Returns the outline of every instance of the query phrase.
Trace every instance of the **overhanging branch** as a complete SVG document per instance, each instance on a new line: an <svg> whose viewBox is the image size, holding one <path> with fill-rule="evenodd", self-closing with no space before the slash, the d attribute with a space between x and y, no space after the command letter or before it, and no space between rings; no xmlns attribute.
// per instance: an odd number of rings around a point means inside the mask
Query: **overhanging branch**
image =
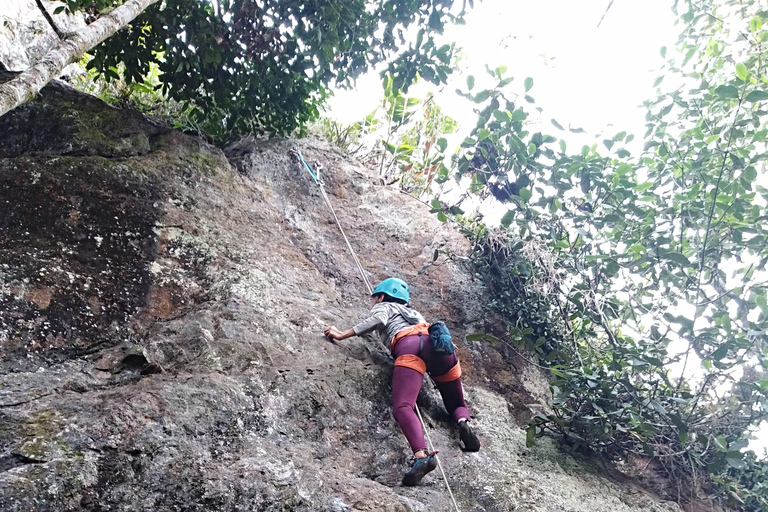
<svg viewBox="0 0 768 512"><path fill-rule="evenodd" d="M57 26L49 12L46 9L42 3L42 0L35 0L37 6L46 20L54 31L60 40L64 38L63 34Z"/></svg>
<svg viewBox="0 0 768 512"><path fill-rule="evenodd" d="M126 0L123 4L65 39L60 41L58 45L48 52L40 61L11 80L0 85L0 117L20 105L30 100L47 84L53 79L59 76L66 66L79 60L83 54L111 36L121 28L129 23L149 6L159 0Z"/></svg>

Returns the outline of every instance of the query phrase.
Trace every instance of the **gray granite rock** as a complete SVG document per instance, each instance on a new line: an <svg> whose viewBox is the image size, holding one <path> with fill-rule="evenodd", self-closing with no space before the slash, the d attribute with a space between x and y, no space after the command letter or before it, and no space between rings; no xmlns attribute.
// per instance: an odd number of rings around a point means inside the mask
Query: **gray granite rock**
<svg viewBox="0 0 768 512"><path fill-rule="evenodd" d="M368 312L368 294L317 186L289 152L296 144L310 162L322 164L326 191L371 281L397 275L411 283L414 305L430 319L445 319L455 335L462 363L466 394L483 447L478 454L460 451L456 432L431 385L426 385L418 401L462 511L524 511L621 512L678 510L632 485L618 482L544 441L526 449L522 425L531 414L529 404L547 398L547 380L503 345L463 341L466 334L495 328L484 315L482 291L459 259L420 272L438 247L448 247L458 255L467 252L468 243L451 224L440 223L422 202L376 183L374 175L320 140L243 140L223 152L199 140L167 129L135 113L118 110L59 85L51 85L33 102L15 110L0 123L0 507L4 511L448 511L453 508L438 472L431 473L417 489L398 485L410 451L390 412L391 359L386 349L367 336L332 344L321 336L324 325L350 326Z"/></svg>

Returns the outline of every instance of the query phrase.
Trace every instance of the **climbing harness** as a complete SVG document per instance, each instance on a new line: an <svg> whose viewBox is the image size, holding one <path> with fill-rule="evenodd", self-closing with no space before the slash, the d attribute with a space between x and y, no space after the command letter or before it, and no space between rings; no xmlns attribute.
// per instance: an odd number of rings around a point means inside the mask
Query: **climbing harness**
<svg viewBox="0 0 768 512"><path fill-rule="evenodd" d="M298 148L294 147L291 151L304 166L320 189L322 195L333 216L360 273L370 295L372 295L374 291L366 275L365 271L348 239L325 190L322 178L320 176L320 170L319 165L317 174L306 161ZM423 429L430 451L434 456L456 512L460 512L460 510L454 496L441 463L430 437L418 405L415 404L415 408Z"/></svg>

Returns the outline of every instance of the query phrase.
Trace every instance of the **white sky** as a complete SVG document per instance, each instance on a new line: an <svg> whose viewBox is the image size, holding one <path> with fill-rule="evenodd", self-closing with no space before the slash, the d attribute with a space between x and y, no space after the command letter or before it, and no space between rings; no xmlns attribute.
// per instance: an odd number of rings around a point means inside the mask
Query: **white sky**
<svg viewBox="0 0 768 512"><path fill-rule="evenodd" d="M667 0L615 0L599 28L597 26L610 0L542 0L535 2L512 0L484 0L476 3L464 27L451 27L446 35L447 41L458 41L466 56L463 62L464 74L455 77L435 99L445 112L458 120L473 120L468 102L454 93L457 87L466 88L466 74L474 75L476 79L475 92L493 83L485 70L486 63L492 68L505 64L515 80L509 89L522 92L524 78L531 76L535 81L530 94L537 100L535 105L525 105L531 112L536 105L544 108L543 119L554 136L564 135L548 122L553 116L562 126L582 127L593 136L579 140L579 144L595 142L594 135L613 125L608 131L612 134L623 129L640 137L644 131L644 111L637 106L654 95L652 84L663 61L658 51L662 45L673 47L677 39L677 29L673 26L674 18ZM372 73L360 80L355 91L340 91L330 102L330 115L343 122L358 121L376 107L381 98L380 78L377 73ZM423 98L425 88L414 88L412 93Z"/></svg>
<svg viewBox="0 0 768 512"><path fill-rule="evenodd" d="M606 14L610 0L540 0L536 2L517 0L476 0L465 26L449 28L445 36L446 41L456 41L463 50L462 72L452 77L449 84L434 94L444 113L459 121L459 133L449 141L457 145L471 129L476 119L472 112L472 104L455 94L456 87L466 91L466 76L472 74L476 79L475 92L495 84L484 68L504 65L515 79L508 89L522 94L524 78L533 77L534 85L529 94L536 99L535 105L525 104L525 110L532 114L536 106L542 107L540 130L566 140L571 148L594 144L623 130L634 134L639 143L645 131L645 111L641 106L642 102L656 97L653 83L663 62L659 50L665 45L671 55L680 31L668 0L615 0ZM329 104L328 116L344 123L357 122L377 107L382 97L381 79L376 71L360 79L353 91L338 91ZM764 422L758 440L749 444L759 454L768 447L768 426ZM582 127L587 133L578 135L558 130L549 122L553 117L564 127ZM411 88L410 94L423 99L432 86L427 84Z"/></svg>

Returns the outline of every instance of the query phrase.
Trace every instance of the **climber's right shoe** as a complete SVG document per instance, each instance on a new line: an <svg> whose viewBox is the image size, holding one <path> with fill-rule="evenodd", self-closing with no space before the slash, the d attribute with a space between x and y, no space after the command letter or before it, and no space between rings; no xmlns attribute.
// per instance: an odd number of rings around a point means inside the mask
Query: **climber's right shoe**
<svg viewBox="0 0 768 512"><path fill-rule="evenodd" d="M410 469L407 471L402 480L402 485L407 486L414 486L418 484L425 475L435 469L437 465L437 461L436 456L437 452L434 452L423 458L415 458L412 460Z"/></svg>
<svg viewBox="0 0 768 512"><path fill-rule="evenodd" d="M478 438L467 421L461 421L458 425L460 439L463 444L462 451L477 452L480 448L480 443Z"/></svg>

